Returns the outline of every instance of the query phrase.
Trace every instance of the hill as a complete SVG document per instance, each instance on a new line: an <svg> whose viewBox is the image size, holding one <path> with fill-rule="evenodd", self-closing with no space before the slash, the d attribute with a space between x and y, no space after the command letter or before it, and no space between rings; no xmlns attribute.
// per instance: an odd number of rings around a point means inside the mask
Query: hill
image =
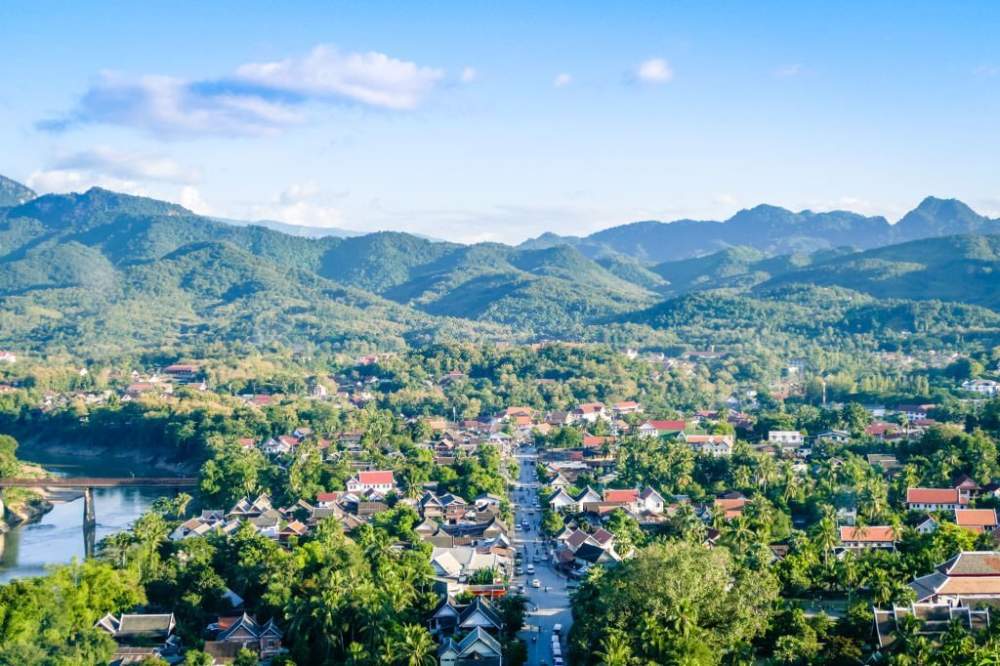
<svg viewBox="0 0 1000 666"><path fill-rule="evenodd" d="M29 201L37 196L34 191L18 182L0 175L0 207L6 207L17 206Z"/></svg>
<svg viewBox="0 0 1000 666"><path fill-rule="evenodd" d="M875 249L822 261L801 269L786 272L760 284L756 289L761 292L792 284L804 284L842 287L866 293L879 298L895 298L917 300L932 299L973 304L1000 310L1000 235L986 236L955 236L919 240Z"/></svg>
<svg viewBox="0 0 1000 666"><path fill-rule="evenodd" d="M870 217L847 211L814 212L807 210L795 212L776 206L762 205L740 211L725 221L700 221L684 219L671 222L643 221L609 228L584 237L544 234L521 245L526 248L550 247L561 244L573 246L588 256L626 255L647 265L698 257L736 246L747 247L770 255L787 254L807 254L846 245L864 249L924 238L959 234L1000 232L1000 222L978 214L958 200L929 197L893 225L881 216Z"/></svg>

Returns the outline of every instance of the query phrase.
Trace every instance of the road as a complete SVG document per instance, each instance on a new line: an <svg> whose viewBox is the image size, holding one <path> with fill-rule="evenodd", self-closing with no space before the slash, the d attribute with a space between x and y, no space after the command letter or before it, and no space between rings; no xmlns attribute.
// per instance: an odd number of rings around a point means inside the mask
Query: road
<svg viewBox="0 0 1000 666"><path fill-rule="evenodd" d="M541 509L534 506L539 485L536 478L535 469L537 454L532 448L522 448L516 456L520 469L520 477L512 494L516 519L514 538L515 547L528 554L521 561L525 567L529 562L535 566L535 574L516 575L513 583L525 586L525 595L529 601L526 629L521 635L528 648L528 666L536 666L542 664L553 665L551 641L553 625L562 624L564 656L565 652L565 635L572 621L566 577L556 571L540 531ZM531 587L532 579L538 579L540 588ZM530 529L525 531L521 526L524 520L528 521ZM535 554L541 556L535 562Z"/></svg>

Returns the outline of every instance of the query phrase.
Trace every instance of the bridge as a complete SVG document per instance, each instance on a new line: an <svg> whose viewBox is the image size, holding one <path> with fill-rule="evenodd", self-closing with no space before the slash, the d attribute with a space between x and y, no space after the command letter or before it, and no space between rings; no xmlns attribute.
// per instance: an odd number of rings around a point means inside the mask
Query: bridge
<svg viewBox="0 0 1000 666"><path fill-rule="evenodd" d="M0 488L19 487L24 488L55 488L82 489L84 496L84 529L97 525L94 507L93 488L132 487L164 487L177 489L196 486L199 479L192 477L60 477L38 478L0 478Z"/></svg>

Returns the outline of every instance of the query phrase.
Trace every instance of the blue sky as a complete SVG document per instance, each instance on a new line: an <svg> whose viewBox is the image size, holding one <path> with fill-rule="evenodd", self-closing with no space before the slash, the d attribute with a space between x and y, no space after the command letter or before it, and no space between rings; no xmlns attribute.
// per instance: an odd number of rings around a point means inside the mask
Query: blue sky
<svg viewBox="0 0 1000 666"><path fill-rule="evenodd" d="M546 231L579 234L638 219L721 218L760 202L820 210L844 208L895 219L928 194L959 197L981 212L1000 216L1000 4L993 2L925 3L781 3L568 3L428 3L407 7L399 3L27 3L0 3L0 172L45 192L79 190L95 185L174 200L206 214L365 230L400 229L463 241L519 241Z"/></svg>

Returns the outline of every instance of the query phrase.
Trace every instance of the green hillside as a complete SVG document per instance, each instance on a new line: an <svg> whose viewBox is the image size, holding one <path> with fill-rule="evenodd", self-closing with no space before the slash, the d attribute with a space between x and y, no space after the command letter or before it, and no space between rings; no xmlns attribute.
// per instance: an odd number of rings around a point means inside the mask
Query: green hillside
<svg viewBox="0 0 1000 666"><path fill-rule="evenodd" d="M921 300L931 299L967 303L1000 310L1000 235L987 236L954 236L914 241L839 257L816 263L809 267L784 273L760 285L757 289L763 291L790 284L805 284L842 287L866 293L876 297Z"/></svg>

